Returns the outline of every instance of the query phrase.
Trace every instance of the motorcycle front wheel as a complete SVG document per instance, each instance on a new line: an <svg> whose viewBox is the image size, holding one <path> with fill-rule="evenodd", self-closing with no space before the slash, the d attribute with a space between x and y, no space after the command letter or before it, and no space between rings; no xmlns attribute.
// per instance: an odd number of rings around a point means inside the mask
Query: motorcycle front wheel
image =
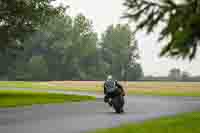
<svg viewBox="0 0 200 133"><path fill-rule="evenodd" d="M124 97L122 96L117 96L112 99L112 104L114 109L116 113L123 113L124 112L123 108L124 104Z"/></svg>

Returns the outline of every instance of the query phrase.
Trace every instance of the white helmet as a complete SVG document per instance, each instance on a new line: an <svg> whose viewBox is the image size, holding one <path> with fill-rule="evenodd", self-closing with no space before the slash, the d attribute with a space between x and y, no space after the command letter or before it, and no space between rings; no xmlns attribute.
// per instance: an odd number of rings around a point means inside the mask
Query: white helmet
<svg viewBox="0 0 200 133"><path fill-rule="evenodd" d="M112 75L108 75L107 80L112 80Z"/></svg>

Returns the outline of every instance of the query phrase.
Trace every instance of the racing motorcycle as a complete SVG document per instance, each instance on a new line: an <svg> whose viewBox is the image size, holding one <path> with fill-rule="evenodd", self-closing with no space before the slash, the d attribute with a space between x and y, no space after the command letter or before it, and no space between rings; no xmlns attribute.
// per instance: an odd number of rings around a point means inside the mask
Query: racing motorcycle
<svg viewBox="0 0 200 133"><path fill-rule="evenodd" d="M123 109L125 101L124 103L124 96L121 94L122 95L118 95L114 97L113 96L110 100L110 104L109 102L110 106L112 106L116 113L120 113L119 114L124 112L124 109Z"/></svg>

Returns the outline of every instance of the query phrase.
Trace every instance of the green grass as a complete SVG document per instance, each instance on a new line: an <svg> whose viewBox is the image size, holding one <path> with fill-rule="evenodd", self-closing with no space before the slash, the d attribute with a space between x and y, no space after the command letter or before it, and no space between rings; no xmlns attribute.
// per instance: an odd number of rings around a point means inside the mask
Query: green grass
<svg viewBox="0 0 200 133"><path fill-rule="evenodd" d="M200 87L199 83L174 83L151 82L153 83L145 82L143 83L141 82L137 83L130 83L130 87L128 90L128 94L131 95L143 95L162 96L183 96L200 97L200 91L192 90L194 88L200 88ZM75 91L96 92L101 93L103 92L103 88L99 87L86 87L82 88L72 87L67 87L60 85L50 85L46 82L34 82L14 81L3 81L1 82L0 83L0 88L22 88L41 89L56 90ZM182 88L188 88L187 91L182 90L181 92ZM158 88L158 89L151 90L152 86L153 87ZM131 89L131 87L136 88L138 87L138 89ZM146 89L142 89L144 88L148 88L149 86L150 90ZM180 89L180 84L183 87L181 88ZM169 89L166 88L170 87L169 88Z"/></svg>
<svg viewBox="0 0 200 133"><path fill-rule="evenodd" d="M44 81L44 83L38 82L33 82L17 81L1 81L0 83L0 87L3 88L25 88L40 89L60 89L58 88L63 89L67 89L64 87L58 86L54 87L56 86L48 86L47 82L46 85Z"/></svg>
<svg viewBox="0 0 200 133"><path fill-rule="evenodd" d="M40 104L57 103L72 102L76 102L89 100L93 100L96 98L89 96L81 96L73 95L55 94L43 92L38 93L38 92L25 91L21 91L5 90L1 90L0 93L0 107L9 107L24 106L36 104Z"/></svg>
<svg viewBox="0 0 200 133"><path fill-rule="evenodd" d="M200 112L195 112L191 113L188 113L180 115L178 115L174 117L167 117L159 119L146 121L141 123L136 123L123 125L117 128L104 129L95 131L90 133L200 133L200 125L199 127L200 121Z"/></svg>
<svg viewBox="0 0 200 133"><path fill-rule="evenodd" d="M49 83L45 82L36 82L20 81L0 81L0 88L17 88L38 89L56 90L60 90L73 91L78 91L93 92L101 92L102 90L98 88L77 88L75 87L71 88L63 86L52 86L47 84Z"/></svg>

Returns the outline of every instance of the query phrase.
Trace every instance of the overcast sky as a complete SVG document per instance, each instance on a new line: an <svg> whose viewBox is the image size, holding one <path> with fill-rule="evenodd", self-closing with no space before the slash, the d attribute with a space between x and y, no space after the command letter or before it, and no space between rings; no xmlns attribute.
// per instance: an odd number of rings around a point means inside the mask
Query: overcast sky
<svg viewBox="0 0 200 133"><path fill-rule="evenodd" d="M161 47L159 43L156 41L158 34L154 33L150 35L145 35L144 33L140 33L135 37L137 38L140 52L141 59L139 61L142 65L145 75L167 75L169 70L174 67L179 68L182 70L190 72L193 75L200 75L200 56L199 56L194 60L192 62L165 58L161 57L163 58L158 57L159 52ZM122 23L126 22L120 18L123 14L124 8L122 4L124 0L59 0L66 4L67 4L71 7L70 8L67 12L68 15L74 16L79 13L83 13L86 16L93 21L93 25L95 30L99 33L101 33L105 31L106 27L112 24Z"/></svg>

